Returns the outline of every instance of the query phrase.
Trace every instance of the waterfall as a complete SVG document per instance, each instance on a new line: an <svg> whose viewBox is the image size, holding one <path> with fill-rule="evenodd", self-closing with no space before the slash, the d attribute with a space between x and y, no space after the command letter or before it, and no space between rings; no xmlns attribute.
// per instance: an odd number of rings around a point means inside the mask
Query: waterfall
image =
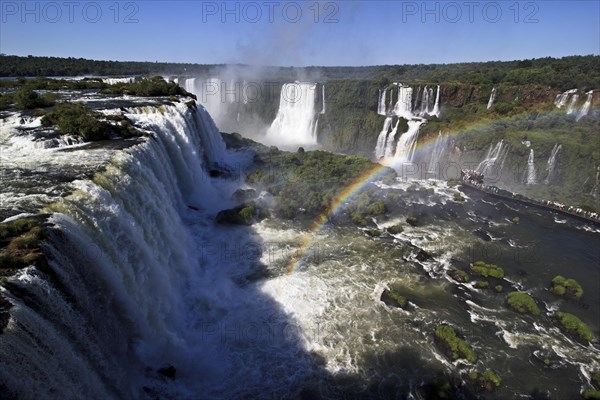
<svg viewBox="0 0 600 400"><path fill-rule="evenodd" d="M314 134L314 127L316 116L316 84L310 83L296 83L283 84L281 92L279 108L277 115L266 134L266 140L279 145L318 144Z"/></svg>
<svg viewBox="0 0 600 400"><path fill-rule="evenodd" d="M440 114L439 104L440 98L440 85L438 85L436 94L435 103L432 111L430 115L434 115L439 118Z"/></svg>
<svg viewBox="0 0 600 400"><path fill-rule="evenodd" d="M376 159L382 159L385 155L388 132L392 123L392 117L386 117L385 122L384 120L384 125L378 137L375 151L375 155Z"/></svg>
<svg viewBox="0 0 600 400"><path fill-rule="evenodd" d="M578 94L574 94L572 97L567 110L567 114L569 115L574 113L575 112L576 104L578 100L579 96Z"/></svg>
<svg viewBox="0 0 600 400"><path fill-rule="evenodd" d="M424 121L420 120L409 120L408 123L408 128L407 132L403 133L400 137L397 144L396 149L394 156L394 164L406 162L411 162L415 150L420 127Z"/></svg>
<svg viewBox="0 0 600 400"><path fill-rule="evenodd" d="M566 104L568 99L569 95L573 94L577 92L577 89L570 89L561 94L556 95L555 103L556 107L561 108Z"/></svg>
<svg viewBox="0 0 600 400"><path fill-rule="evenodd" d="M381 115L387 115L386 108L386 89L381 90L381 88L379 92L378 109L378 114Z"/></svg>
<svg viewBox="0 0 600 400"><path fill-rule="evenodd" d="M323 83L322 90L322 107L321 114L325 114L326 112L326 107L325 90L325 86Z"/></svg>
<svg viewBox="0 0 600 400"><path fill-rule="evenodd" d="M495 173L497 168L501 172L505 160L508 152L508 148L504 144L503 139L495 145L491 145L486 156L480 163L477 167L476 171L484 175L489 172Z"/></svg>
<svg viewBox="0 0 600 400"><path fill-rule="evenodd" d="M496 88L494 87L491 92L490 97L487 104L487 108L488 110L493 106L496 96Z"/></svg>
<svg viewBox="0 0 600 400"><path fill-rule="evenodd" d="M558 154L562 147L563 146L559 144L555 144L548 159L546 168L547 174L547 176L544 182L545 184L549 184L551 182L554 175L555 165L556 167L556 161Z"/></svg>
<svg viewBox="0 0 600 400"><path fill-rule="evenodd" d="M394 154L394 148L395 138L400 120L401 119L398 119L392 130L389 134L387 138L385 150L385 158L389 158L393 156Z"/></svg>
<svg viewBox="0 0 600 400"><path fill-rule="evenodd" d="M588 114L591 107L592 100L593 94L593 90L590 91L586 93L587 97L585 102L578 114L577 113L576 121L579 121L580 119Z"/></svg>
<svg viewBox="0 0 600 400"><path fill-rule="evenodd" d="M128 116L140 126L153 132L153 137L125 151L118 151L104 172L89 180L73 181L76 192L44 210L51 213L49 239L45 247L52 278L32 266L17 272L0 291L12 304L8 326L0 338L0 379L4 390L24 399L59 398L77 399L139 398L146 367L175 362L183 368L200 361L204 355L194 344L194 338L188 334L189 312L184 309L183 300L194 293L190 284L198 283L194 276L201 267L189 230L183 225L181 215L190 205L209 207L209 199L215 195L205 170L203 143L214 143L221 138L209 138L217 130L195 131L198 120L210 121L201 109L193 111L181 103L176 106L133 108Z"/></svg>
<svg viewBox="0 0 600 400"><path fill-rule="evenodd" d="M412 88L399 84L398 91L398 96L397 101L392 111L393 115L404 118L409 119L413 117L412 110Z"/></svg>
<svg viewBox="0 0 600 400"><path fill-rule="evenodd" d="M534 150L530 148L530 152L528 158L527 165L527 169L524 181L526 185L532 185L536 184L537 177L536 176L536 169L534 161Z"/></svg>
<svg viewBox="0 0 600 400"><path fill-rule="evenodd" d="M426 116L429 112L429 108L428 110L429 104L429 92L427 85L423 90L421 105L421 109L419 115L422 116Z"/></svg>
<svg viewBox="0 0 600 400"><path fill-rule="evenodd" d="M593 198L597 198L600 184L600 164L597 168L597 170L595 179L595 183L590 193L590 194Z"/></svg>
<svg viewBox="0 0 600 400"><path fill-rule="evenodd" d="M442 135L442 131L439 131L431 156L428 168L428 173L435 174L439 169L440 163L443 155L446 149L448 135Z"/></svg>

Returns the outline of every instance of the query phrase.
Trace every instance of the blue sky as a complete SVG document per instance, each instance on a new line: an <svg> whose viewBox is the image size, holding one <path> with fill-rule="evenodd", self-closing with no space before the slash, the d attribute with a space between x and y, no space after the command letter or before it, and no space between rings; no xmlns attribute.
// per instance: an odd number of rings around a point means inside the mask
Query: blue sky
<svg viewBox="0 0 600 400"><path fill-rule="evenodd" d="M238 63L294 66L311 65L357 65L450 63L469 61L507 60L553 56L600 54L600 0L576 1L477 1L473 0L443 1L258 1L254 2L188 1L40 1L26 2L1 0L0 5L0 52L7 54L76 57L111 60L158 61L202 63Z"/></svg>

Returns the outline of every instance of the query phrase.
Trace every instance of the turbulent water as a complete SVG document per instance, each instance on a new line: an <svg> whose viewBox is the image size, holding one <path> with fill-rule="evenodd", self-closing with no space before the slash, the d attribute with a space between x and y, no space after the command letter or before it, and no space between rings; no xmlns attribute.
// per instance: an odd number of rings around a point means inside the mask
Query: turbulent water
<svg viewBox="0 0 600 400"><path fill-rule="evenodd" d="M413 215L420 221L399 234L371 238L360 228L333 221L317 232L310 248L302 247L311 226L270 218L250 228L214 224L216 211L233 206L230 194L244 184L234 177L210 178L210 170L231 171L251 161L252 153L227 151L212 119L201 106L196 110L182 103L175 105L127 105L125 115L152 137L92 146L73 143L39 128L39 119L23 120L11 115L0 128L3 168L11 184L2 188L4 216L41 209L50 214L50 238L45 247L49 263L48 275L31 266L8 279L1 292L13 304L7 329L0 336L0 386L6 395L24 399L247 398L347 397L404 398L439 371L467 371L465 364L449 362L432 343L436 324L449 323L457 327L478 352L477 368L494 368L503 378L502 388L490 398L519 397L538 389L556 398L575 398L588 370L600 368L600 351L597 346L576 343L558 330L551 317L557 307L578 314L596 333L600 328L597 312L600 302L599 237L594 228L570 219L557 224L551 214L492 200L477 193L467 193L465 202L454 201L456 190L437 180L368 184L381 198L395 198L387 215L371 222L382 229ZM505 295L454 282L444 273L451 267L468 268L467 263L481 259L501 265L513 286L530 291L544 311L540 317L521 316L504 307ZM577 279L584 286L584 303L577 304L556 298L545 289L557 273ZM413 154L420 122L412 119L397 143L395 153L408 161ZM379 299L385 287L397 287L410 299L411 311L388 308ZM504 143L492 146L481 167L500 166L506 153ZM314 115L284 107L280 123L283 128L289 115ZM175 366L176 379L165 378L157 369ZM282 135L313 140L305 134L284 129ZM543 357L563 359L552 368L544 367ZM424 262L417 259L418 247L433 256ZM520 225L509 222L516 215L521 219Z"/></svg>

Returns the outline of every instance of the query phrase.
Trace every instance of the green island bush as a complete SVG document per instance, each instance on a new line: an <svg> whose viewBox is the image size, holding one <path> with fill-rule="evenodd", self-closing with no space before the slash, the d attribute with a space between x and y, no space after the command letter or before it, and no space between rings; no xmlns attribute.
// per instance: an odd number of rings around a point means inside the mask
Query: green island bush
<svg viewBox="0 0 600 400"><path fill-rule="evenodd" d="M489 287L489 282L487 281L476 281L475 283L475 287L479 289L484 289Z"/></svg>
<svg viewBox="0 0 600 400"><path fill-rule="evenodd" d="M461 193L459 192L455 192L453 196L454 200L455 201L459 202L463 202L465 199Z"/></svg>
<svg viewBox="0 0 600 400"><path fill-rule="evenodd" d="M407 216L406 221L409 225L414 226L416 226L417 222L417 218L415 216L409 215L411 216Z"/></svg>
<svg viewBox="0 0 600 400"><path fill-rule="evenodd" d="M503 286L499 284L494 287L494 288L497 293L501 293L503 290Z"/></svg>
<svg viewBox="0 0 600 400"><path fill-rule="evenodd" d="M535 301L531 296L524 292L515 291L508 294L507 301L509 307L515 311L522 313L530 313L534 315L539 315L541 311Z"/></svg>
<svg viewBox="0 0 600 400"><path fill-rule="evenodd" d="M552 287L551 289L553 293L560 296L566 295L580 299L583 295L583 289L579 283L574 279L567 279L560 275L558 275L552 279L551 283Z"/></svg>
<svg viewBox="0 0 600 400"><path fill-rule="evenodd" d="M502 380L498 375L491 370L487 370L479 376L479 382L482 388L484 388L489 391L492 391L501 385Z"/></svg>
<svg viewBox="0 0 600 400"><path fill-rule="evenodd" d="M504 279L504 272L502 268L494 264L487 264L482 261L477 261L470 265L470 269L476 274L483 277L490 277L498 279Z"/></svg>
<svg viewBox="0 0 600 400"><path fill-rule="evenodd" d="M137 78L134 82L128 83L118 83L107 87L101 90L101 93L108 94L123 94L147 97L170 96L174 96L178 95L190 97L197 99L196 96L188 92L177 84L171 81L169 82L165 81L161 76L155 76L150 78Z"/></svg>
<svg viewBox="0 0 600 400"><path fill-rule="evenodd" d="M464 359L473 364L477 359L476 353L467 342L457 336L456 331L450 325L439 325L435 331L435 337L436 341L443 349L451 359L453 361L459 359Z"/></svg>
<svg viewBox="0 0 600 400"><path fill-rule="evenodd" d="M449 276L456 281L461 283L465 283L470 281L470 277L468 273L462 270L458 269L453 269L449 271Z"/></svg>
<svg viewBox="0 0 600 400"><path fill-rule="evenodd" d="M595 389L588 388L583 391L581 395L583 399L588 400L600 400L600 391Z"/></svg>
<svg viewBox="0 0 600 400"><path fill-rule="evenodd" d="M510 220L515 224L519 224L520 222L520 218L518 217L514 217Z"/></svg>
<svg viewBox="0 0 600 400"><path fill-rule="evenodd" d="M141 136L141 132L136 129L125 117L113 125L101 119L115 119L115 116L106 118L100 113L85 105L78 103L59 103L43 116L41 121L44 126L56 126L60 134L67 134L80 137L86 141L94 141L110 139L112 135L123 137Z"/></svg>
<svg viewBox="0 0 600 400"><path fill-rule="evenodd" d="M393 289L385 289L382 294L380 300L384 302L386 305L405 309L408 305L408 301L406 297L401 295L399 292Z"/></svg>
<svg viewBox="0 0 600 400"><path fill-rule="evenodd" d="M18 89L14 94L13 98L15 105L18 109L25 110L48 107L54 105L55 99L53 94L47 93L40 95L28 85L25 85Z"/></svg>
<svg viewBox="0 0 600 400"><path fill-rule="evenodd" d="M591 379L593 384L599 389L600 389L600 370L593 373Z"/></svg>
<svg viewBox="0 0 600 400"><path fill-rule="evenodd" d="M367 235L373 237L377 237L381 236L382 232L380 230L376 229L368 229L364 231Z"/></svg>
<svg viewBox="0 0 600 400"><path fill-rule="evenodd" d="M400 224L396 224L386 228L386 229L388 233L393 234L399 234L403 232L403 226Z"/></svg>
<svg viewBox="0 0 600 400"><path fill-rule="evenodd" d="M582 321L574 315L566 312L557 311L556 316L561 326L566 332L575 336L585 341L591 341L595 338L590 328Z"/></svg>

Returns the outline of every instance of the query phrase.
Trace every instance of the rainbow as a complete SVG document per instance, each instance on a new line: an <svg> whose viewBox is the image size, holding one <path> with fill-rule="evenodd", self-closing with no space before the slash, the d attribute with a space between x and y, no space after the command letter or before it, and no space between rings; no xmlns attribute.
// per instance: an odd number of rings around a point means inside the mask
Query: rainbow
<svg viewBox="0 0 600 400"><path fill-rule="evenodd" d="M331 201L329 205L313 222L309 231L301 237L299 250L296 254L290 261L287 268L287 273L291 274L300 270L305 263L307 250L311 248L316 240L320 231L326 226L332 216L336 214L343 204L347 202L364 187L370 183L376 181L389 166L377 164L371 168L353 181L348 185ZM447 134L448 137L457 137L473 129L478 129L505 119L510 119L524 115L514 116L505 118L480 121L475 122L459 130ZM427 151L434 147L438 140L438 135L432 135L421 142L417 141L417 145L415 150L415 154Z"/></svg>

